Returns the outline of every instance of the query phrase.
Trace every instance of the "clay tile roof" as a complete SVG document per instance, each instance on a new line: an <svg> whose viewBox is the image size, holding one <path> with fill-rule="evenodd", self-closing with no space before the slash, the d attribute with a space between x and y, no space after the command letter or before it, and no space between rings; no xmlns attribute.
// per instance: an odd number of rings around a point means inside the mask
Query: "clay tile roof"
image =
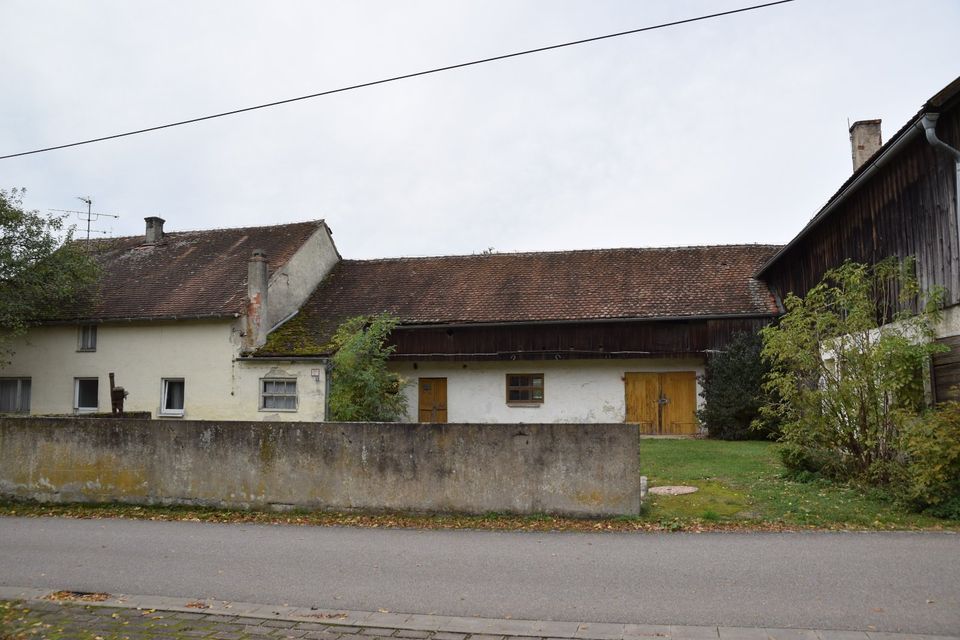
<svg viewBox="0 0 960 640"><path fill-rule="evenodd" d="M247 264L253 249L262 249L266 252L271 272L283 266L322 224L322 220L282 225L164 233L163 243L146 246L143 236L78 241L89 245L102 269L100 280L93 290L82 297L75 306L65 309L54 321L77 320L146 319L231 316L242 310L247 287Z"/></svg>
<svg viewBox="0 0 960 640"><path fill-rule="evenodd" d="M283 326L274 333L262 353L304 352L305 343L322 350L341 321L353 316L388 312L399 317L402 324L516 323L616 319L648 319L728 315L774 315L779 311L769 289L752 275L779 247L768 245L735 245L668 248L620 249L341 261L312 295L291 327Z"/></svg>

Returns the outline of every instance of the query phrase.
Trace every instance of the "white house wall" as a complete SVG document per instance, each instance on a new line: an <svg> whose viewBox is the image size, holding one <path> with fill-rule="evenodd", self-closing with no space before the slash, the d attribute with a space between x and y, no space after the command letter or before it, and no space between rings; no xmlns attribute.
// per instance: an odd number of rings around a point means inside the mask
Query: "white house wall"
<svg viewBox="0 0 960 640"><path fill-rule="evenodd" d="M177 322L170 323L98 325L96 352L78 352L78 326L56 326L35 328L13 344L14 352L11 363L0 370L1 378L31 378L31 414L69 414L74 412L74 378L95 377L99 380L99 412L110 412L109 373L114 371L117 385L125 388L129 395L124 405L126 411L149 411L155 417L159 416L163 378L184 379L184 419L320 421L324 417L325 394L324 363L314 361L282 361L250 362L236 359L239 348L238 332L232 321ZM297 379L298 409L292 412L260 411L259 380L264 377L281 377Z"/></svg>
<svg viewBox="0 0 960 640"><path fill-rule="evenodd" d="M284 319L299 308L340 259L327 226L323 223L285 264L282 268L272 274L270 279L268 293L268 321L271 327ZM268 262L272 257L267 255Z"/></svg>
<svg viewBox="0 0 960 640"><path fill-rule="evenodd" d="M703 375L703 359L637 359L632 360L589 360L478 362L418 362L415 370L412 362L393 362L391 369L401 374L407 381L404 391L408 401L408 420L416 421L418 404L418 378L447 378L448 422L469 422L516 423L585 422L589 423L622 422L625 418L625 399L624 374L628 372L696 371L697 375L697 405L701 405L699 377ZM544 402L538 405L522 406L508 406L506 402L506 374L544 373Z"/></svg>

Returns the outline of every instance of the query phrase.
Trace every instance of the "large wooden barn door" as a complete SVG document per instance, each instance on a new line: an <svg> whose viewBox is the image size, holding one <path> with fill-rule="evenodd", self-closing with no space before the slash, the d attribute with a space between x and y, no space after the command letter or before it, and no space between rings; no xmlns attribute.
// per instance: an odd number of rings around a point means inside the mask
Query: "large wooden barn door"
<svg viewBox="0 0 960 640"><path fill-rule="evenodd" d="M659 373L625 373L626 408L626 423L637 423L642 433L658 433L659 427L659 409L658 400L660 392Z"/></svg>
<svg viewBox="0 0 960 640"><path fill-rule="evenodd" d="M626 423L637 423L642 433L660 435L691 435L697 433L697 424L695 416L696 402L696 373L692 372L640 373L629 372L625 374L626 414Z"/></svg>
<svg viewBox="0 0 960 640"><path fill-rule="evenodd" d="M447 378L419 378L418 418L419 422L447 423Z"/></svg>

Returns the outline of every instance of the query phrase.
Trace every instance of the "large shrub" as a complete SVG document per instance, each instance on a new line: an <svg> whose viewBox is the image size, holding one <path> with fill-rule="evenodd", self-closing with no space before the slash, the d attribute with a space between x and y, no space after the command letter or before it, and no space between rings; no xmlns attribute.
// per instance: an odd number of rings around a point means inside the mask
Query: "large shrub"
<svg viewBox="0 0 960 640"><path fill-rule="evenodd" d="M727 440L768 439L776 432L769 422L758 421L760 409L765 403L765 392L762 387L764 378L769 371L769 365L760 357L763 344L760 334L742 332L735 335L723 351L711 355L707 362L704 375L701 380L701 396L704 400L704 407L697 412L698 419L708 430L709 437Z"/></svg>
<svg viewBox="0 0 960 640"><path fill-rule="evenodd" d="M777 324L763 329L763 356L772 364L765 387L776 399L762 409L762 415L781 421L784 463L796 470L818 472L842 479L859 479L879 486L891 482L903 457L901 434L923 411L923 379L931 355L943 349L933 341L933 328L938 320L938 291L919 303L921 293L911 264L889 260L870 266L848 262L830 272L803 298L791 295L785 300L786 313Z"/></svg>
<svg viewBox="0 0 960 640"><path fill-rule="evenodd" d="M401 391L403 380L399 375L388 370L387 362L395 347L387 344L388 336L399 321L386 313L373 317L359 316L347 320L341 324L332 340L336 351L332 359L332 372L329 405L331 421L400 421L406 416L407 405L406 398Z"/></svg>
<svg viewBox="0 0 960 640"><path fill-rule="evenodd" d="M960 403L952 402L907 423L902 437L902 472L897 493L911 508L945 518L960 519Z"/></svg>

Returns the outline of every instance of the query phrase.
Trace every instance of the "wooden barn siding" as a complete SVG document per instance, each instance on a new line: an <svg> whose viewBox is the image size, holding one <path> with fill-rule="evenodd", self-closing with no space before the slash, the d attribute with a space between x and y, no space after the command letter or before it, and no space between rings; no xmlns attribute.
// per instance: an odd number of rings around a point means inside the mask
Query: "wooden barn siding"
<svg viewBox="0 0 960 640"><path fill-rule="evenodd" d="M931 367L933 399L937 403L960 400L960 363L960 335L940 339L936 341L951 348L949 352L933 355Z"/></svg>
<svg viewBox="0 0 960 640"><path fill-rule="evenodd" d="M943 152L935 149L920 134L894 159L783 256L764 274L768 284L782 297L791 292L801 296L820 281L827 270L838 266L848 259L873 264L889 256L916 257L919 283L926 289L936 285L945 288L947 305L960 303L960 248L955 207L955 172L953 159ZM955 146L960 146L960 109L954 108L942 115L937 130L940 138Z"/></svg>
<svg viewBox="0 0 960 640"><path fill-rule="evenodd" d="M393 356L395 360L437 359L458 360L507 360L519 357L526 359L573 359L699 356L709 350L723 349L736 332L755 331L771 322L772 318L744 318L701 320L554 324L541 324L489 327L395 329L390 340L397 348Z"/></svg>

